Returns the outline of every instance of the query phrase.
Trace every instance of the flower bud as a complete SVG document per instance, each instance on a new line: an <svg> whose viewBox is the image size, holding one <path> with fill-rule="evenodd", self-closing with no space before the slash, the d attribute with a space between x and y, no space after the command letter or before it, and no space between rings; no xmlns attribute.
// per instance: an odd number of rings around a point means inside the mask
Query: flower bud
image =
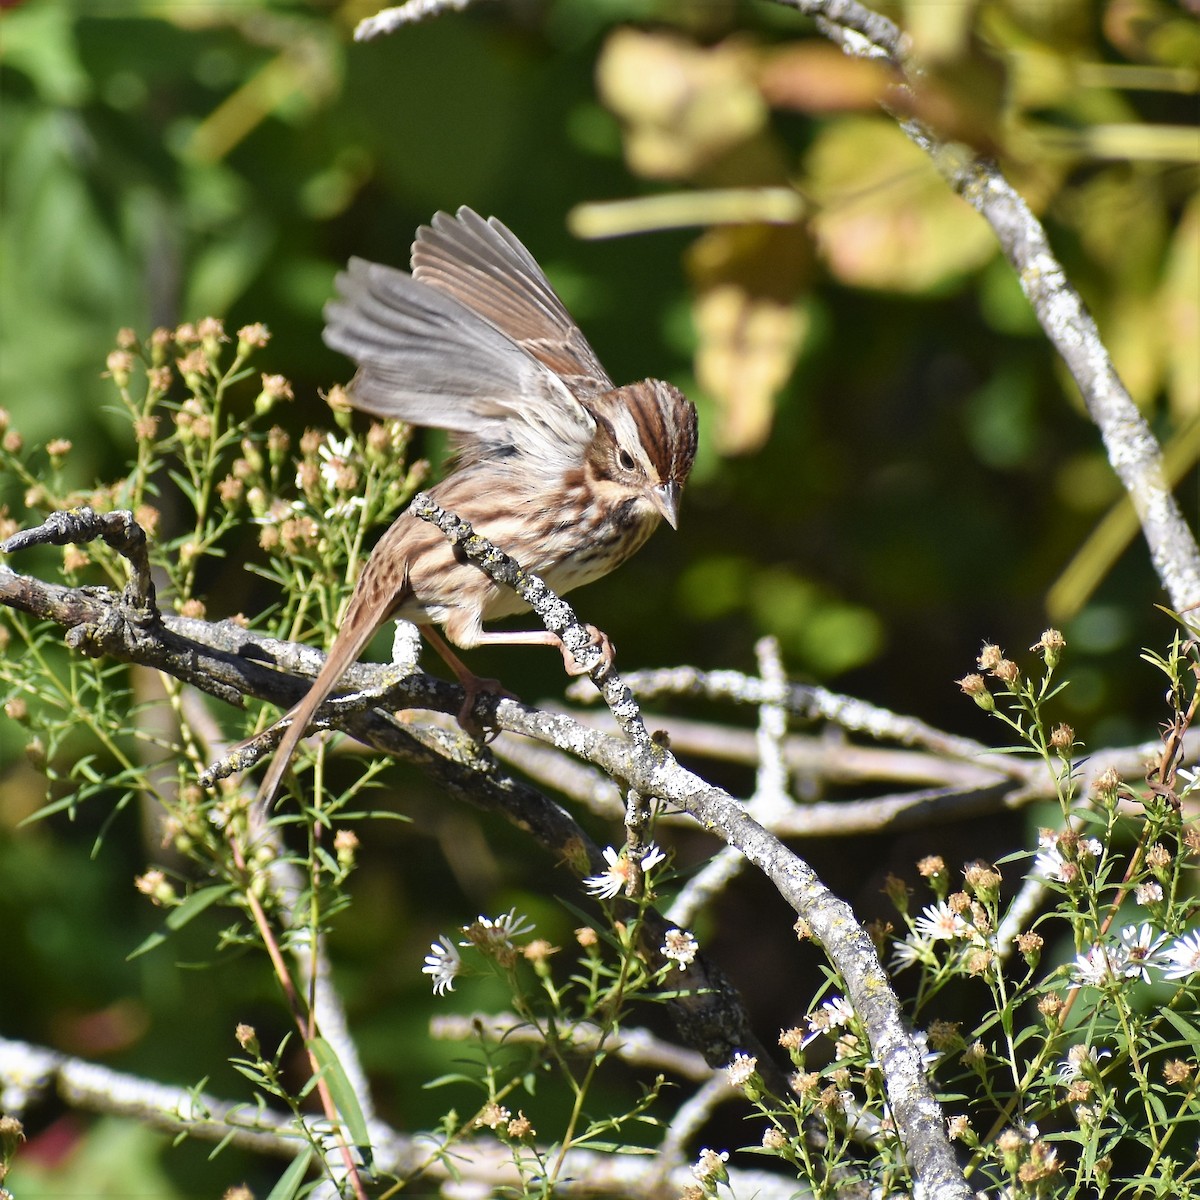
<svg viewBox="0 0 1200 1200"><path fill-rule="evenodd" d="M134 361L132 354L124 350L114 350L108 354L106 361L107 375L111 377L116 385L121 388L128 386Z"/></svg>
<svg viewBox="0 0 1200 1200"><path fill-rule="evenodd" d="M1015 938L1018 949L1028 966L1035 968L1040 960L1041 951L1044 945L1044 940L1041 935L1033 931L1024 931Z"/></svg>
<svg viewBox="0 0 1200 1200"><path fill-rule="evenodd" d="M1005 659L998 663L992 673L998 679L1010 688L1016 683L1020 676L1019 666L1013 661Z"/></svg>
<svg viewBox="0 0 1200 1200"><path fill-rule="evenodd" d="M218 495L224 507L231 511L236 511L241 505L245 498L245 483L231 474L221 480L217 486Z"/></svg>
<svg viewBox="0 0 1200 1200"><path fill-rule="evenodd" d="M211 317L205 317L199 323L197 329L203 351L210 361L215 361L220 353L220 344L229 341L224 330L223 322L219 318Z"/></svg>
<svg viewBox="0 0 1200 1200"><path fill-rule="evenodd" d="M15 1116L3 1115L0 1119L0 1167L6 1165L15 1155L20 1143L25 1140L25 1136L22 1124Z"/></svg>
<svg viewBox="0 0 1200 1200"><path fill-rule="evenodd" d="M334 840L334 847L338 863L344 869L348 869L354 866L359 842L357 835L351 829L339 829L335 835Z"/></svg>
<svg viewBox="0 0 1200 1200"><path fill-rule="evenodd" d="M267 442L268 456L272 465L277 467L284 461L290 448L290 437L284 429L278 426L272 426L267 435Z"/></svg>
<svg viewBox="0 0 1200 1200"><path fill-rule="evenodd" d="M1065 723L1061 723L1052 730L1049 741L1050 747L1063 758L1069 758L1074 744L1074 729Z"/></svg>
<svg viewBox="0 0 1200 1200"><path fill-rule="evenodd" d="M957 681L963 693L971 697L979 707L988 712L995 711L995 700L987 689L985 681L981 675L974 673L965 676Z"/></svg>
<svg viewBox="0 0 1200 1200"><path fill-rule="evenodd" d="M1051 628L1043 632L1040 640L1031 647L1032 651L1041 653L1045 664L1048 670L1054 670L1061 660L1062 653L1066 644L1063 635L1057 629Z"/></svg>
<svg viewBox="0 0 1200 1200"><path fill-rule="evenodd" d="M166 363L167 357L174 339L174 332L166 328L160 327L154 330L149 338L150 350L150 359L153 367L160 367Z"/></svg>
<svg viewBox="0 0 1200 1200"><path fill-rule="evenodd" d="M995 668L1004 658L1001 648L995 644L985 643L982 647L977 659L977 665L981 671L994 672Z"/></svg>
<svg viewBox="0 0 1200 1200"><path fill-rule="evenodd" d="M258 322L245 326L238 330L237 354L239 358L243 358L250 354L252 350L264 348L268 344L271 335L266 325Z"/></svg>
<svg viewBox="0 0 1200 1200"><path fill-rule="evenodd" d="M896 908L898 912L903 913L908 912L909 889L902 879L890 873L886 876L883 890Z"/></svg>
<svg viewBox="0 0 1200 1200"><path fill-rule="evenodd" d="M292 387L289 381L283 375L263 373L261 377L261 390L254 403L254 409L257 416L265 416L280 400L289 401L294 398Z"/></svg>
<svg viewBox="0 0 1200 1200"><path fill-rule="evenodd" d="M57 470L61 468L66 457L72 449L72 444L70 440L63 438L56 438L47 443L46 448L52 468Z"/></svg>
<svg viewBox="0 0 1200 1200"><path fill-rule="evenodd" d="M149 897L153 903L161 907L170 907L178 904L178 897L173 886L166 878L162 871L155 869L150 869L135 879L135 887L141 893Z"/></svg>

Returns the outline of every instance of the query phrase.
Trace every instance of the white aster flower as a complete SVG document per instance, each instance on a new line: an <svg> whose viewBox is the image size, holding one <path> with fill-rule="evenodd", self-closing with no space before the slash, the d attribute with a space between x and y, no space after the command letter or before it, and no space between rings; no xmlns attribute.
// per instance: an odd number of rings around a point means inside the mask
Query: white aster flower
<svg viewBox="0 0 1200 1200"><path fill-rule="evenodd" d="M1149 881L1135 886L1135 898L1138 904L1145 906L1161 902L1164 896L1161 884L1156 881Z"/></svg>
<svg viewBox="0 0 1200 1200"><path fill-rule="evenodd" d="M823 1033L827 1034L833 1029L847 1025L854 1017L853 1008L847 1000L839 996L823 1003L820 1008L808 1018L809 1031L801 1041L801 1048L805 1048L818 1036Z"/></svg>
<svg viewBox="0 0 1200 1200"><path fill-rule="evenodd" d="M928 905L923 909L921 917L917 918L914 923L917 933L930 940L951 940L966 937L970 932L970 927L961 915L954 913L945 901L941 901L936 905Z"/></svg>
<svg viewBox="0 0 1200 1200"><path fill-rule="evenodd" d="M514 938L533 931L535 926L523 916L516 914L515 907L505 914L495 919L480 915L474 923L462 927L463 933L467 935L467 940L461 941L460 946L474 945L485 951L492 949L512 949Z"/></svg>
<svg viewBox="0 0 1200 1200"><path fill-rule="evenodd" d="M700 1151L697 1161L691 1168L692 1175L698 1182L703 1183L710 1181L727 1181L728 1175L724 1164L728 1161L729 1154L726 1150L718 1153L710 1149L705 1148Z"/></svg>
<svg viewBox="0 0 1200 1200"><path fill-rule="evenodd" d="M666 958L676 963L681 971L692 963L698 950L698 943L690 932L677 929L671 929L666 932L664 943L659 952Z"/></svg>
<svg viewBox="0 0 1200 1200"><path fill-rule="evenodd" d="M1131 979L1140 975L1145 982L1150 982L1150 968L1157 968L1163 965L1163 948L1170 938L1164 933L1157 933L1150 924L1144 923L1140 926L1127 926L1121 932L1121 938L1126 958L1124 974Z"/></svg>
<svg viewBox="0 0 1200 1200"><path fill-rule="evenodd" d="M1162 956L1170 965L1162 967L1164 978L1170 980L1184 979L1200 971L1200 930L1196 930L1175 940Z"/></svg>
<svg viewBox="0 0 1200 1200"><path fill-rule="evenodd" d="M752 1078L757 1068L757 1058L738 1051L726 1068L729 1082L732 1087L743 1088Z"/></svg>
<svg viewBox="0 0 1200 1200"><path fill-rule="evenodd" d="M631 864L624 850L618 851L609 845L604 849L603 854L608 867L603 873L585 878L583 882L586 890L592 895L600 898L611 899L619 895L629 882ZM664 861L666 856L661 849L651 842L647 846L640 863L643 872L647 871Z"/></svg>
<svg viewBox="0 0 1200 1200"><path fill-rule="evenodd" d="M458 950L448 938L441 936L437 942L431 944L431 953L425 957L422 972L432 977L433 990L436 995L441 996L448 990L453 990L453 982L460 970L462 965Z"/></svg>
<svg viewBox="0 0 1200 1200"><path fill-rule="evenodd" d="M320 471L323 483L329 491L337 490L340 474L353 455L353 441L349 436L340 442L331 432L324 444L318 448L318 454L322 460Z"/></svg>
<svg viewBox="0 0 1200 1200"><path fill-rule="evenodd" d="M349 516L354 510L366 508L366 499L362 496L350 496L327 509L323 513L326 520Z"/></svg>
<svg viewBox="0 0 1200 1200"><path fill-rule="evenodd" d="M1120 946L1093 945L1085 954L1077 956L1071 974L1074 981L1085 985L1098 986L1125 977L1129 963L1127 952Z"/></svg>
<svg viewBox="0 0 1200 1200"><path fill-rule="evenodd" d="M1033 867L1033 871L1044 878L1058 882L1065 882L1064 873L1064 861L1061 854L1056 845L1052 843L1035 856Z"/></svg>
<svg viewBox="0 0 1200 1200"><path fill-rule="evenodd" d="M1081 838L1076 842L1075 863L1069 863L1064 859L1058 845L1059 835L1047 829L1039 838L1040 852L1035 856L1033 868L1036 873L1047 879L1058 882L1070 882L1075 878L1076 864L1094 862L1103 855L1103 845L1097 838Z"/></svg>
<svg viewBox="0 0 1200 1200"><path fill-rule="evenodd" d="M911 932L905 938L894 943L892 953L888 963L889 969L894 973L898 973L908 967L923 961L929 949L928 941Z"/></svg>
<svg viewBox="0 0 1200 1200"><path fill-rule="evenodd" d="M918 1050L922 1066L928 1069L936 1065L947 1051L930 1049L927 1031L920 1030L913 1032L912 1039L914 1044Z"/></svg>
<svg viewBox="0 0 1200 1200"><path fill-rule="evenodd" d="M1111 1051L1081 1044L1070 1047L1066 1057L1061 1061L1058 1072L1058 1081L1063 1084L1069 1083L1084 1073L1088 1067L1095 1067L1101 1059L1111 1057Z"/></svg>
<svg viewBox="0 0 1200 1200"><path fill-rule="evenodd" d="M640 862L640 866L643 872L648 871L665 861L666 857L665 852L654 843L650 841L647 845Z"/></svg>
<svg viewBox="0 0 1200 1200"><path fill-rule="evenodd" d="M1184 786L1177 786L1177 793L1181 799L1186 799L1200 784L1200 770L1180 768L1176 771L1177 781L1182 780Z"/></svg>
<svg viewBox="0 0 1200 1200"><path fill-rule="evenodd" d="M620 894L628 881L628 861L613 848L609 846L604 849L603 854L608 866L606 870L600 874L587 877L583 880L584 886L590 895L611 900Z"/></svg>

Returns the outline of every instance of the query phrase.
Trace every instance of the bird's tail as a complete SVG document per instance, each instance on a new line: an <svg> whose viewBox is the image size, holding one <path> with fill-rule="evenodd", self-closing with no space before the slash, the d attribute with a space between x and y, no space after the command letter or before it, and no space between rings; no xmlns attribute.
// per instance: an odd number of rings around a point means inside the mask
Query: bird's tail
<svg viewBox="0 0 1200 1200"><path fill-rule="evenodd" d="M289 722L276 750L269 768L258 791L257 804L264 811L269 810L296 749L318 708L336 686L343 674L358 658L383 621L373 619L362 603L362 590L356 590L324 664L308 693L278 723Z"/></svg>

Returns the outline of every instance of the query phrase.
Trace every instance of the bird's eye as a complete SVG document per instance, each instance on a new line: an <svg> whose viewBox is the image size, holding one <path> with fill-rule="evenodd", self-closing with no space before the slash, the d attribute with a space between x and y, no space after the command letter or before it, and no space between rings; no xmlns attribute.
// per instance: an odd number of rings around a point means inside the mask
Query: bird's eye
<svg viewBox="0 0 1200 1200"><path fill-rule="evenodd" d="M635 463L633 458L625 449L620 449L618 455L618 462L622 470L631 471L635 468Z"/></svg>

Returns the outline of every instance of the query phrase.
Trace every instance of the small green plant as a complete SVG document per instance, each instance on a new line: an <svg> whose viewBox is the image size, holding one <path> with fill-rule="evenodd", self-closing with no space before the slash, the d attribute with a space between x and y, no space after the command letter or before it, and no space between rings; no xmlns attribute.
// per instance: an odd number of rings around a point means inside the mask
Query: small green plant
<svg viewBox="0 0 1200 1200"><path fill-rule="evenodd" d="M887 885L903 932L876 930L892 947L890 964L900 983L917 975L910 1003L952 1137L968 1149L967 1177L982 1194L1029 1197L1175 1197L1200 1195L1200 1108L1197 1048L1200 1044L1200 934L1194 872L1200 853L1200 832L1184 816L1200 794L1196 772L1182 768L1183 745L1200 696L1197 643L1178 635L1165 655L1145 656L1167 678L1169 710L1160 751L1148 767L1145 786L1131 787L1111 767L1094 771L1086 788L1075 732L1050 716L1065 642L1049 629L1035 646L1041 669L1028 676L995 645L983 646L977 673L960 680L961 688L1017 738L1011 752L1037 757L1057 800L1061 821L1038 832L1038 849L964 865L960 889L941 856L928 855L917 864L930 899L914 914L907 884L893 876ZM794 1163L817 1196L838 1195L845 1162L865 1168L883 1195L898 1195L906 1186L905 1150L891 1129L882 1078L852 1007L837 993L813 1009L806 1023L780 1036L796 1070L789 1099L765 1096L752 1059L731 1065L729 1077L766 1121L760 1145L747 1148ZM938 1015L939 1001L954 988L969 989L981 1018L970 1028ZM697 1194L716 1195L717 1171L698 1183ZM813 1123L820 1130L820 1156L811 1151ZM1022 884L1003 900L1005 876Z"/></svg>

